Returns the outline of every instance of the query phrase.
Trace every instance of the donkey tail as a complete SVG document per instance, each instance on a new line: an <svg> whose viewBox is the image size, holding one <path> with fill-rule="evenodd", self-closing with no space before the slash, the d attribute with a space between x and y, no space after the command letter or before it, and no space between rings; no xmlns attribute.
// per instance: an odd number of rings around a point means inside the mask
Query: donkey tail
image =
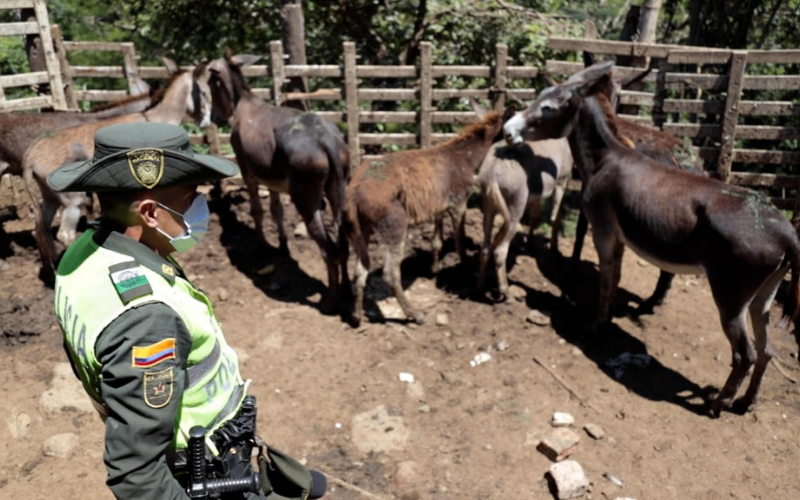
<svg viewBox="0 0 800 500"><path fill-rule="evenodd" d="M788 325L790 321L794 320L800 310L800 243L797 238L793 238L790 247L790 252L788 257L790 261L791 277L789 295L789 299L784 308L784 313L778 325L781 328L785 329Z"/></svg>

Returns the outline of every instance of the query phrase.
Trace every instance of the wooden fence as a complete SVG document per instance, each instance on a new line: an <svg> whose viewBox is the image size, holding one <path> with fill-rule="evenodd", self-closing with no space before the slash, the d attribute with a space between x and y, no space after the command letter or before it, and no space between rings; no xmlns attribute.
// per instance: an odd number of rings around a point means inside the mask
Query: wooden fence
<svg viewBox="0 0 800 500"><path fill-rule="evenodd" d="M800 86L800 74L768 75L748 74L748 69L768 64L797 69L800 64L800 50L733 50L658 44L551 38L548 46L556 50L574 52L590 51L594 54L650 58L653 71L644 79L653 88L652 92L622 91L621 103L648 108L650 113L626 117L657 126L679 137L689 137L698 145L695 149L709 170L721 179L739 185L793 190L798 188L799 175L746 172L751 164L784 166L783 171L795 171L800 162L800 154L795 147L782 145L784 140L800 140L800 129L790 122L800 123L800 103L796 101ZM547 73L571 75L583 69L583 64L552 60L546 63ZM614 76L625 78L642 72L643 68L614 66ZM754 117L771 117L779 125L758 125L746 123ZM795 201L787 198L773 198L774 203L785 210L795 208ZM757 100L760 92L784 95L784 100ZM760 141L758 149L743 147L750 141ZM746 92L751 97L742 99Z"/></svg>

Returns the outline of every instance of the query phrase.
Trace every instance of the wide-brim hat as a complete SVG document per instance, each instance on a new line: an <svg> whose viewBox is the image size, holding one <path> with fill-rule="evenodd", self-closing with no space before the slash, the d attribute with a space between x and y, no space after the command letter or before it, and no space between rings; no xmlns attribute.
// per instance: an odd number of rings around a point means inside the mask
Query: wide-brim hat
<svg viewBox="0 0 800 500"><path fill-rule="evenodd" d="M236 175L239 171L237 165L225 159L210 155L196 154L192 150L188 135L184 129L178 126L149 122L119 124L105 127L95 133L93 158L64 164L47 176L47 185L55 191L88 191L93 192L139 190L182 185L200 184Z"/></svg>

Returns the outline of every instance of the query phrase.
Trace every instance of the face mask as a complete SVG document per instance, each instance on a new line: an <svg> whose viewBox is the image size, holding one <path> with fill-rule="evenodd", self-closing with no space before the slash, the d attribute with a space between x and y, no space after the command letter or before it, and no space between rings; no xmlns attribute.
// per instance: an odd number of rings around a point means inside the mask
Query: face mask
<svg viewBox="0 0 800 500"><path fill-rule="evenodd" d="M208 206L205 198L202 194L198 194L187 211L183 213L178 212L158 202L155 202L163 208L181 217L186 229L184 233L177 237L173 237L157 227L156 230L168 238L173 248L178 252L184 252L194 247L203 237L207 231L210 214Z"/></svg>

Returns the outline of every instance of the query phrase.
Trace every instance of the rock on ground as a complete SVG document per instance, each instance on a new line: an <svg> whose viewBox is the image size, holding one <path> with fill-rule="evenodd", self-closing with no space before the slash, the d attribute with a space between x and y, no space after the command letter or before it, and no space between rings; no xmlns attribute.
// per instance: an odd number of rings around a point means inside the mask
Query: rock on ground
<svg viewBox="0 0 800 500"><path fill-rule="evenodd" d="M76 449L80 441L78 436L73 433L63 433L52 436L45 441L43 447L43 451L46 456L51 456L61 458L68 458L74 449Z"/></svg>
<svg viewBox="0 0 800 500"><path fill-rule="evenodd" d="M552 465L551 466L549 472L555 483L559 500L564 500L579 497L585 494L589 488L589 483L580 464L576 461L572 460L566 460Z"/></svg>

